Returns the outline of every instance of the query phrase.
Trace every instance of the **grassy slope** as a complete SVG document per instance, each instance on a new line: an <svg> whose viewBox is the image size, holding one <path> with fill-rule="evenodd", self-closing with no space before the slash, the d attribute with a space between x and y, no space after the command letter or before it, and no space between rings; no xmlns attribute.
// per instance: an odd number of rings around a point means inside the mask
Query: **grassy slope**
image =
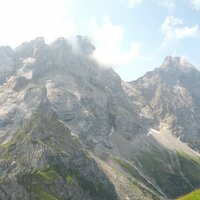
<svg viewBox="0 0 200 200"><path fill-rule="evenodd" d="M178 200L200 200L200 189L198 190L196 190L192 192L177 199Z"/></svg>
<svg viewBox="0 0 200 200"><path fill-rule="evenodd" d="M189 157L179 152L175 153L157 149L158 148L153 148L148 152L141 152L140 154L133 156L134 164L135 162L136 166L138 161L138 167L142 165L141 169L147 176L151 177L168 197L168 198L172 199L182 195L190 192L200 187L200 164L198 159ZM146 184L145 182L142 183Z"/></svg>
<svg viewBox="0 0 200 200"><path fill-rule="evenodd" d="M120 199L130 199L151 200L158 200L165 199L158 194L159 193L154 192L143 185L142 182L135 180L135 177L140 178L144 181L144 180L132 166L132 165L116 156L110 155L108 160L105 161L100 159L96 157L94 157L100 167L107 175L111 181L115 186L117 192L120 197Z"/></svg>

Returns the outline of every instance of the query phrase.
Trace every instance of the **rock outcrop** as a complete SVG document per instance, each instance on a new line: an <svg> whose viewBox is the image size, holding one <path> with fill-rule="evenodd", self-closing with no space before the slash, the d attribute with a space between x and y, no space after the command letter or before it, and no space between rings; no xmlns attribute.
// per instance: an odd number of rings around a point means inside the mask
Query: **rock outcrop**
<svg viewBox="0 0 200 200"><path fill-rule="evenodd" d="M129 83L122 81L113 69L103 66L95 60L92 55L95 48L87 37L78 36L73 44L64 38L60 38L50 44L46 44L42 37L23 44L13 50L8 47L0 47L0 67L5 67L9 72L0 77L0 144L0 199L86 199L110 199L136 199L149 200L174 198L194 189L200 187L200 175L199 153L194 150L199 150L199 132L200 128L198 122L200 111L199 99L200 73L191 64L179 58L167 57L162 66L135 81ZM190 147L183 143L188 142Z"/></svg>
<svg viewBox="0 0 200 200"><path fill-rule="evenodd" d="M143 105L146 109L151 110L152 115L155 116L154 120L154 125L156 128L156 125L165 126L170 129L173 135L180 138L180 140L184 142L189 144L193 149L200 150L200 127L199 123L200 111L200 93L199 89L200 85L200 71L194 68L189 62L184 59L177 57L172 57L168 56L160 67L151 72L148 72L146 75L131 83L135 89L139 90L141 98L145 99L145 102L148 102L148 105Z"/></svg>

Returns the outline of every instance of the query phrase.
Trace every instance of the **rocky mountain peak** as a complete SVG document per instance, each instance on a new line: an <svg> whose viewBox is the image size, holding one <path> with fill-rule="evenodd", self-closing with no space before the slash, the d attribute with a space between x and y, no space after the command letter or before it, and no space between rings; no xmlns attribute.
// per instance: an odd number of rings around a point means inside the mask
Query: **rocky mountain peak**
<svg viewBox="0 0 200 200"><path fill-rule="evenodd" d="M194 69L193 65L187 61L188 60L182 57L179 57L167 56L164 61L160 68L165 70L166 71L172 71L170 70L174 71L176 70L180 71L180 70L184 72L189 71L192 69Z"/></svg>
<svg viewBox="0 0 200 200"><path fill-rule="evenodd" d="M22 59L30 57L34 57L38 55L38 53L44 52L43 51L46 46L45 42L43 37L39 37L35 39L30 41L31 42L25 42L20 45L19 46L15 48L14 53L15 51L15 57L18 58Z"/></svg>
<svg viewBox="0 0 200 200"><path fill-rule="evenodd" d="M9 46L1 46L0 49L0 60L4 59L2 60L11 59L9 58L13 57L13 51L11 47Z"/></svg>

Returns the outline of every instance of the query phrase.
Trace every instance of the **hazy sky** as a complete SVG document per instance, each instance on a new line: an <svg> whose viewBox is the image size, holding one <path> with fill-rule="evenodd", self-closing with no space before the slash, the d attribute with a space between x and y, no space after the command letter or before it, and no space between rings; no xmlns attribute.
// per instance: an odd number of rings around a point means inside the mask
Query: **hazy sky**
<svg viewBox="0 0 200 200"><path fill-rule="evenodd" d="M87 35L91 37L96 47L94 56L102 62L113 66L115 70L119 73L124 80L132 80L142 75L147 71L159 66L167 55L184 56L198 68L200 65L200 0L0 0L0 45L8 45L15 47L24 41L28 41L38 36L44 36L46 41L49 42L60 36L68 38L78 34Z"/></svg>

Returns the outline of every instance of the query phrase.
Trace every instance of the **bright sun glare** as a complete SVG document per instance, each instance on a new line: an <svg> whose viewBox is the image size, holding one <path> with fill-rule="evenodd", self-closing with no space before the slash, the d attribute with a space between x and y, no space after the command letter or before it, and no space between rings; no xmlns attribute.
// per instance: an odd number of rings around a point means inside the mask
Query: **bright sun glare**
<svg viewBox="0 0 200 200"><path fill-rule="evenodd" d="M35 38L35 37L44 36L46 41L49 42L57 37L64 36L71 36L74 31L74 26L71 19L67 12L65 12L66 6L71 2L68 0L36 0L32 1L28 0L8 0L4 1L0 1L0 22L1 26L0 37L0 45L10 45L14 47L24 41L28 41Z"/></svg>

